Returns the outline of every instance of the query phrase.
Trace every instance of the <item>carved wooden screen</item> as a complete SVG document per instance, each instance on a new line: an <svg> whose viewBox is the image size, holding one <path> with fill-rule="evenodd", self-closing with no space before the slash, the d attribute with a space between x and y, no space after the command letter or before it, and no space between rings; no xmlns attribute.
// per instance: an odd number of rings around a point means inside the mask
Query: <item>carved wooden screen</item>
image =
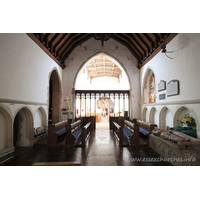
<svg viewBox="0 0 200 200"><path fill-rule="evenodd" d="M130 103L129 102L129 92L127 89L126 91L122 90L111 91L107 90L108 91L92 90L77 90L75 91L76 101L76 117L83 117L96 116L98 115L115 117L120 116L129 116Z"/></svg>

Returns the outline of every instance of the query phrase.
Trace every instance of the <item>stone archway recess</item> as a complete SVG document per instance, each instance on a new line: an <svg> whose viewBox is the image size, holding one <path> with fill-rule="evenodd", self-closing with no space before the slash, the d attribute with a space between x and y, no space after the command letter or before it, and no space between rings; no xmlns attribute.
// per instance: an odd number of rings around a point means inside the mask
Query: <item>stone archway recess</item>
<svg viewBox="0 0 200 200"><path fill-rule="evenodd" d="M13 138L12 135L12 120L9 114L4 108L0 107L0 114L2 117L4 125L4 131L0 133L3 137L4 135L4 141L3 143L2 141L3 145L4 146L0 147L0 151L2 149L11 148L13 146L12 139Z"/></svg>
<svg viewBox="0 0 200 200"><path fill-rule="evenodd" d="M38 110L40 112L42 117L41 122L42 126L44 127L48 126L47 122L47 118L46 113L44 109L45 108L39 107L38 108L35 113L35 115ZM35 119L34 118L34 120L35 120Z"/></svg>
<svg viewBox="0 0 200 200"><path fill-rule="evenodd" d="M142 120L145 121L146 121L147 108L145 106L142 113Z"/></svg>
<svg viewBox="0 0 200 200"><path fill-rule="evenodd" d="M149 122L153 124L155 123L155 120L154 119L156 110L155 107L152 107L150 111L149 118Z"/></svg>
<svg viewBox="0 0 200 200"><path fill-rule="evenodd" d="M50 77L49 82L49 110L53 111L52 112L52 116L51 114L52 119L48 118L49 122L50 122L50 119L52 124L56 123L60 121L61 111L61 85L59 77L57 70L53 70ZM50 91L50 87L52 87L51 89ZM50 107L51 106L53 107Z"/></svg>
<svg viewBox="0 0 200 200"><path fill-rule="evenodd" d="M32 146L32 141L34 132L33 131L33 116L31 112L27 107L24 107L20 109L15 116L13 126L13 146L17 147L18 146Z"/></svg>

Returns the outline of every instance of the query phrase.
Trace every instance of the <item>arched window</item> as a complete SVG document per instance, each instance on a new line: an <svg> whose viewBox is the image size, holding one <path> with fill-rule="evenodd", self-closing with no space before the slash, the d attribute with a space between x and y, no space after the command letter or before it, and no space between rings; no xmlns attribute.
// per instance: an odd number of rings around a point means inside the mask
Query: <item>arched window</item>
<svg viewBox="0 0 200 200"><path fill-rule="evenodd" d="M147 70L144 77L143 82L143 100L142 100L144 104L155 103L156 103L155 90L156 92L156 83L155 76L154 72L151 69L147 69Z"/></svg>
<svg viewBox="0 0 200 200"><path fill-rule="evenodd" d="M155 76L153 73L150 80L150 96L149 94L150 99L149 102L151 103L155 103Z"/></svg>

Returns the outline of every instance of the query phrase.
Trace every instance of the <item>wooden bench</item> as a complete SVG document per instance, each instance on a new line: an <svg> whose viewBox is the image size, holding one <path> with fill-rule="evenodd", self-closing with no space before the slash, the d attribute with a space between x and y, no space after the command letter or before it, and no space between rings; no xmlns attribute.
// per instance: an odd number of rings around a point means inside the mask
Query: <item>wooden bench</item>
<svg viewBox="0 0 200 200"><path fill-rule="evenodd" d="M64 139L66 132L66 125L70 122L67 120L54 124L50 124L48 127L48 145L56 145L63 139Z"/></svg>
<svg viewBox="0 0 200 200"><path fill-rule="evenodd" d="M133 123L126 120L123 120L122 122L123 132L126 137L127 137L128 141L129 142L131 146L138 146L140 145L139 130L139 125L137 125Z"/></svg>
<svg viewBox="0 0 200 200"><path fill-rule="evenodd" d="M93 118L91 118L91 121L87 123L87 124L83 126L83 121L82 119L78 119L76 122L67 125L66 136L66 145L69 147L75 146L79 146L84 147L86 142L90 135L90 133L92 133L94 129L93 128ZM80 142L81 140L81 144Z"/></svg>
<svg viewBox="0 0 200 200"><path fill-rule="evenodd" d="M113 122L113 132L117 138L120 144L120 146L126 146L123 141L124 137L123 137L124 135L127 139L129 144L128 146L136 146L140 145L139 136L139 126L134 124L131 122L130 122L123 117L119 117L118 122Z"/></svg>
<svg viewBox="0 0 200 200"><path fill-rule="evenodd" d="M115 134L116 138L120 144L121 147L123 144L123 129L122 128L117 122L113 121L113 127L112 125L113 129L113 133Z"/></svg>
<svg viewBox="0 0 200 200"><path fill-rule="evenodd" d="M146 122L139 120L136 118L135 117L132 121L134 124L139 125L139 132L143 134L147 139L149 145L149 136L152 132L152 130L155 129L153 128L158 126L156 124L152 124L148 122Z"/></svg>
<svg viewBox="0 0 200 200"><path fill-rule="evenodd" d="M82 124L82 120L80 119L74 122L75 123L67 124L66 131L66 145L69 146L73 146L78 143L79 137L80 139Z"/></svg>

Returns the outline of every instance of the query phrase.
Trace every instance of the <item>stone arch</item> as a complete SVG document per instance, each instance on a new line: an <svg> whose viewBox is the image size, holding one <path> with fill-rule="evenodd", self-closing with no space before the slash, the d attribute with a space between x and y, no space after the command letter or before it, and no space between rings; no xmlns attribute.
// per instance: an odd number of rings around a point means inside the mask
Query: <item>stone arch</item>
<svg viewBox="0 0 200 200"><path fill-rule="evenodd" d="M174 117L174 121L173 122L175 127L178 126L180 126L180 122L178 120L182 119L180 118L183 117L185 113L191 113L196 121L196 128L198 132L199 128L199 123L197 115L194 110L189 107L184 105L185 106L181 106L176 109Z"/></svg>
<svg viewBox="0 0 200 200"><path fill-rule="evenodd" d="M161 109L159 117L159 121L160 129L165 129L166 126L172 127L174 126L172 113L170 109L167 107L165 106Z"/></svg>
<svg viewBox="0 0 200 200"><path fill-rule="evenodd" d="M148 109L145 107L144 106L142 113L142 119L143 121L147 121L148 119L147 114L148 116Z"/></svg>
<svg viewBox="0 0 200 200"><path fill-rule="evenodd" d="M131 85L131 80L128 73L127 72L126 68L124 66L118 59L111 55L106 52L102 51L98 52L89 57L86 61L82 63L82 64L79 68L75 76L73 84L73 88L77 87L76 86L76 82L78 78L80 72L83 67L88 63L95 57L101 54L103 54L114 62L115 62L116 65L120 68L122 68L126 75L127 76L129 85L130 91L132 90Z"/></svg>
<svg viewBox="0 0 200 200"><path fill-rule="evenodd" d="M0 107L0 150L8 148L11 148L13 146L12 139L12 120L10 114L2 107Z"/></svg>
<svg viewBox="0 0 200 200"><path fill-rule="evenodd" d="M17 147L20 146L32 146L33 130L33 115L30 109L29 108L24 106L20 110L19 108L14 118L13 129L13 146Z"/></svg>
<svg viewBox="0 0 200 200"><path fill-rule="evenodd" d="M149 118L149 122L153 124L154 122L154 118L156 110L155 106L154 108L153 106L150 111Z"/></svg>
<svg viewBox="0 0 200 200"><path fill-rule="evenodd" d="M35 120L37 120L36 118L37 112L40 116L40 120L39 118L41 126L42 127L46 127L47 125L47 116L45 111L42 107L38 107L34 114L34 122L34 127L40 127L36 125L38 124L37 123L36 121L35 123Z"/></svg>
<svg viewBox="0 0 200 200"><path fill-rule="evenodd" d="M56 69L58 68L53 68L49 75L49 80L48 97L48 111L49 109L48 121L51 123L56 123L60 121L61 117L61 82L58 70Z"/></svg>
<svg viewBox="0 0 200 200"><path fill-rule="evenodd" d="M154 69L152 69L149 67L148 67L143 78L142 85L142 103L145 104L146 104L150 103L149 99L150 89L150 80L153 74L154 74L155 78L154 81L155 79L154 86L154 92L155 102L153 103L156 103L156 76L153 70Z"/></svg>

